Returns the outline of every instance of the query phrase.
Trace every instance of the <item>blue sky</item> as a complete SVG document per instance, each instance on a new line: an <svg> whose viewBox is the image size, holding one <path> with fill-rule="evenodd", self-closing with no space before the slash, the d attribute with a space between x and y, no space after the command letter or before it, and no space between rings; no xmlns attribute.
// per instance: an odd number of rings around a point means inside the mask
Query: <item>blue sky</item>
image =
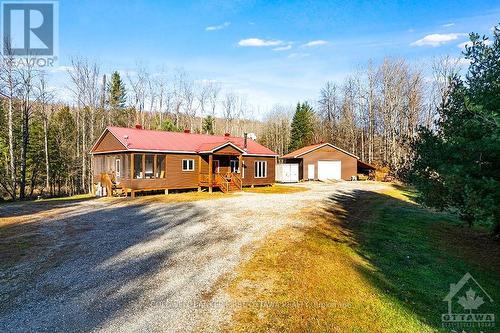
<svg viewBox="0 0 500 333"><path fill-rule="evenodd" d="M500 21L500 3L493 1L436 1L427 3L415 1L175 1L59 1L59 40L60 66L68 65L69 57L77 55L87 56L101 63L105 71L120 70L133 70L138 62L147 66L151 72L163 68L170 69L183 68L198 80L208 79L220 81L224 88L247 96L248 101L263 110L275 103L290 104L303 100L316 98L322 85L328 80L340 81L349 73L365 65L369 59L380 61L384 56L403 57L414 63L423 63L438 55L460 56L459 44L467 40L466 34L472 31L490 35L491 27Z"/></svg>

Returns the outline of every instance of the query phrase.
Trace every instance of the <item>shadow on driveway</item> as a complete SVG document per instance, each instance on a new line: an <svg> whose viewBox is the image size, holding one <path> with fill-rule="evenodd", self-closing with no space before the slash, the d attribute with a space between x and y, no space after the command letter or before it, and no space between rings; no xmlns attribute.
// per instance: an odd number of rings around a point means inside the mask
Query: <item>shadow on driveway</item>
<svg viewBox="0 0 500 333"><path fill-rule="evenodd" d="M64 217L31 223L27 225L11 225L0 229L0 256L3 251L0 279L0 331L89 331L98 329L117 314L126 312L133 305L142 302L145 294L153 294L161 282L154 278L157 272L171 265L183 265L175 261L175 257L193 254L215 243L231 242L234 235L202 222L208 218L206 209L190 203L175 204L158 204L117 206L77 212ZM172 295L184 285L172 283L177 277L167 275L162 295ZM13 262L4 261L13 253L7 249L18 249L22 255Z"/></svg>

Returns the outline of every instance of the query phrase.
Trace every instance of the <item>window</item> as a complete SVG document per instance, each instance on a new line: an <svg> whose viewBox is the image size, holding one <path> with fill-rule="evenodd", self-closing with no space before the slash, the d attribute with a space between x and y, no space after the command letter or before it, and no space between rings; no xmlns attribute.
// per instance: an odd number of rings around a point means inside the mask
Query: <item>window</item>
<svg viewBox="0 0 500 333"><path fill-rule="evenodd" d="M115 162L115 172L116 178L120 178L121 174L120 176L121 167L120 169L121 164L120 163L120 159L116 159Z"/></svg>
<svg viewBox="0 0 500 333"><path fill-rule="evenodd" d="M242 161L242 178L245 178L245 170L246 168L245 161Z"/></svg>
<svg viewBox="0 0 500 333"><path fill-rule="evenodd" d="M134 169L134 173L133 178L136 179L141 179L143 178L142 165L142 159L143 155L141 154L134 154L133 163Z"/></svg>
<svg viewBox="0 0 500 333"><path fill-rule="evenodd" d="M232 160L231 159L230 164L231 173L239 173L239 161L237 160Z"/></svg>
<svg viewBox="0 0 500 333"><path fill-rule="evenodd" d="M165 178L165 162L166 160L164 155L159 155L157 156L156 173L156 178Z"/></svg>
<svg viewBox="0 0 500 333"><path fill-rule="evenodd" d="M194 159L183 159L182 162L182 171L194 171Z"/></svg>
<svg viewBox="0 0 500 333"><path fill-rule="evenodd" d="M267 161L255 161L255 178L266 178L267 176Z"/></svg>
<svg viewBox="0 0 500 333"><path fill-rule="evenodd" d="M153 169L154 165L154 155L148 155L145 155L145 178L149 179L154 178L154 173Z"/></svg>

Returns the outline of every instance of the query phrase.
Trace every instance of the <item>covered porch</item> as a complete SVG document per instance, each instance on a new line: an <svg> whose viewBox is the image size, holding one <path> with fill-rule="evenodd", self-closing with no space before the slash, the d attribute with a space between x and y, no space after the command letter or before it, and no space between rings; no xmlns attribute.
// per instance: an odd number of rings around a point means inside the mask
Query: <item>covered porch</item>
<svg viewBox="0 0 500 333"><path fill-rule="evenodd" d="M240 191L243 185L244 169L244 163L242 153L237 147L227 146L225 148L216 150L212 152L202 153L199 157L200 161L199 176L199 185L200 189L207 189L211 193L213 188L217 188L226 193L227 192Z"/></svg>

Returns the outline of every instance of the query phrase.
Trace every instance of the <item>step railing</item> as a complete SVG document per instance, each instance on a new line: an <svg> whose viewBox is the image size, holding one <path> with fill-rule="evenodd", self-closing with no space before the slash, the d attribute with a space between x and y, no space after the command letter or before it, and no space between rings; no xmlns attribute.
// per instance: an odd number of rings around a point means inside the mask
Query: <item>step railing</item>
<svg viewBox="0 0 500 333"><path fill-rule="evenodd" d="M231 182L237 186L238 190L242 190L242 179L239 174L235 173L231 173Z"/></svg>
<svg viewBox="0 0 500 333"><path fill-rule="evenodd" d="M230 191L230 181L229 181L224 177L220 174L216 173L215 176L215 181L216 185L218 185L223 192L226 193Z"/></svg>
<svg viewBox="0 0 500 333"><path fill-rule="evenodd" d="M242 188L242 179L239 174L229 172L224 174L216 173L215 172L212 176L213 187L219 187L225 193L231 191L231 184L239 190L243 189ZM210 178L208 173L199 173L199 186L210 186Z"/></svg>

